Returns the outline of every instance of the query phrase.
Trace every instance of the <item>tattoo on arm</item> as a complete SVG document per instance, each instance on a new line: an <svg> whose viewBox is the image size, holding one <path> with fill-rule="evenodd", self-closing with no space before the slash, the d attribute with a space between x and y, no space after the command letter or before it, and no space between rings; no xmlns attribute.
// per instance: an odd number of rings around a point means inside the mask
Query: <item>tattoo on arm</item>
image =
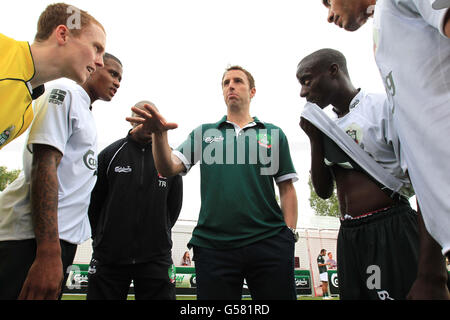
<svg viewBox="0 0 450 320"><path fill-rule="evenodd" d="M58 200L58 183L57 168L62 157L61 153L55 149L49 146L39 145L33 145L33 160L31 180L31 193L32 215L35 234L37 242L42 241L56 241L59 239L58 230L58 220L57 216Z"/></svg>

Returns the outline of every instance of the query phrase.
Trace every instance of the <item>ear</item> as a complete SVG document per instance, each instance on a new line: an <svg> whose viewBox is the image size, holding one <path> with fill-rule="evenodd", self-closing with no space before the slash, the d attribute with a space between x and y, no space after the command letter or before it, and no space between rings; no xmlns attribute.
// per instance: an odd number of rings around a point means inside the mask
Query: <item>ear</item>
<svg viewBox="0 0 450 320"><path fill-rule="evenodd" d="M56 27L53 33L59 45L63 45L66 43L67 43L69 37L70 31L65 25L60 25Z"/></svg>
<svg viewBox="0 0 450 320"><path fill-rule="evenodd" d="M334 63L330 66L329 70L330 76L333 78L337 77L338 74L340 69L338 65L339 64Z"/></svg>
<svg viewBox="0 0 450 320"><path fill-rule="evenodd" d="M256 88L252 88L250 91L250 97L251 99L255 96L256 92Z"/></svg>

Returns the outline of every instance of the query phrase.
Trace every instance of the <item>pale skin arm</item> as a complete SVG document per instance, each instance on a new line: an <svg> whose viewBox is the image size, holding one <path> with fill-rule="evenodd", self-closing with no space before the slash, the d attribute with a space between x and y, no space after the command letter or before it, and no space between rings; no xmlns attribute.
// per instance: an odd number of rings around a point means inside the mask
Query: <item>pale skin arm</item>
<svg viewBox="0 0 450 320"><path fill-rule="evenodd" d="M298 213L298 205L296 191L294 186L292 180L288 180L280 183L278 185L280 196L281 207L286 225L291 228L295 229L297 225Z"/></svg>
<svg viewBox="0 0 450 320"><path fill-rule="evenodd" d="M29 271L19 296L19 300L55 300L59 298L63 276L62 264L58 228L58 185L57 168L62 157L61 153L52 147L45 145L33 145L33 160L31 176L31 195L32 217L37 247L35 259Z"/></svg>
<svg viewBox="0 0 450 320"><path fill-rule="evenodd" d="M168 142L168 136L167 131L179 127L174 123L167 123L160 113L152 105L144 105L145 110L143 110L132 106L132 111L140 117L130 117L126 119L128 122L140 124L132 130L131 134L140 132L143 134L152 134L152 149L156 168L158 172L164 176L169 177L176 175L185 170L184 164L175 156L173 154Z"/></svg>

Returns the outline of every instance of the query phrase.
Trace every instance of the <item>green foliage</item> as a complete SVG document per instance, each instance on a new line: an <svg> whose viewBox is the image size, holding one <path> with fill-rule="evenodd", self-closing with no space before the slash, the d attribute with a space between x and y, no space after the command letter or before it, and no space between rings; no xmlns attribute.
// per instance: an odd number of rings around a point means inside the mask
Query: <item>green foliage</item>
<svg viewBox="0 0 450 320"><path fill-rule="evenodd" d="M0 191L2 191L12 182L18 177L21 171L22 170L16 170L8 171L6 167L0 166Z"/></svg>
<svg viewBox="0 0 450 320"><path fill-rule="evenodd" d="M339 203L337 198L336 191L336 187L332 196L328 199L324 200L317 195L313 188L311 179L310 177L308 183L310 190L310 197L309 199L311 208L314 210L316 215L321 216L325 216L340 217Z"/></svg>

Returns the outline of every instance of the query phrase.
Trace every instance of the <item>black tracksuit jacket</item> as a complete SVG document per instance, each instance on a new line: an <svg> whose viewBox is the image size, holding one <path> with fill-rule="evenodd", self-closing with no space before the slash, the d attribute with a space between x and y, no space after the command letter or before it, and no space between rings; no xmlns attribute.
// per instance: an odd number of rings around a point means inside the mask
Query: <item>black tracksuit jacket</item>
<svg viewBox="0 0 450 320"><path fill-rule="evenodd" d="M154 164L151 144L141 145L128 136L126 138L116 141L101 152L98 157L98 179L91 195L91 200L88 212L92 230L93 246L93 258L104 264L130 264L143 263L151 261L172 261L171 256L172 243L171 236L171 229L175 223L181 210L183 190L182 179L179 175L169 178L165 178L158 174Z"/></svg>

